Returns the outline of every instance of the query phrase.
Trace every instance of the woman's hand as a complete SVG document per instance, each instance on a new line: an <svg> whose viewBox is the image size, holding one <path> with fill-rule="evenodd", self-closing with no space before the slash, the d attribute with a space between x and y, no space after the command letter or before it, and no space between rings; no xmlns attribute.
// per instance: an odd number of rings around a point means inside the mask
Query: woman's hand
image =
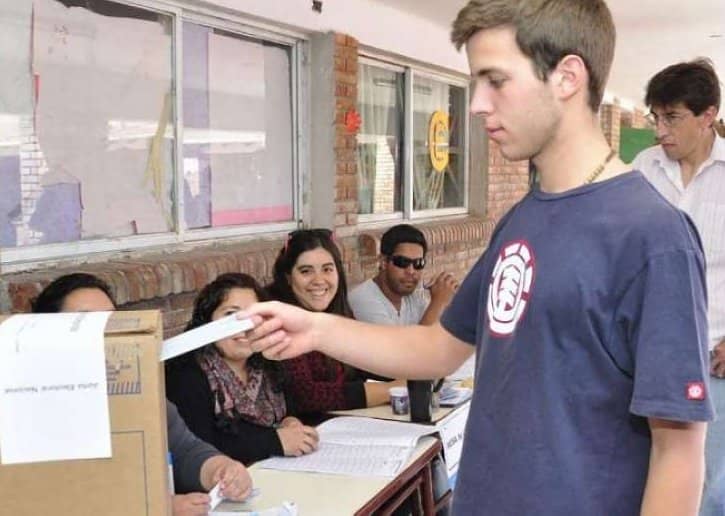
<svg viewBox="0 0 725 516"><path fill-rule="evenodd" d="M172 498L172 512L173 516L207 516L210 510L210 497L204 493L190 493L183 495L174 495Z"/></svg>
<svg viewBox="0 0 725 516"><path fill-rule="evenodd" d="M297 426L304 426L302 422L297 418L292 416L287 416L289 417L286 417L280 422L279 427L282 428Z"/></svg>
<svg viewBox="0 0 725 516"><path fill-rule="evenodd" d="M217 469L214 475L214 484L219 483L222 496L227 499L234 501L241 501L247 498L251 492L252 488L252 480L248 471L242 463L230 459Z"/></svg>
<svg viewBox="0 0 725 516"><path fill-rule="evenodd" d="M303 425L290 425L286 426L280 426L277 430L278 435L282 445L285 456L299 456L310 453L318 447L319 436L315 428Z"/></svg>

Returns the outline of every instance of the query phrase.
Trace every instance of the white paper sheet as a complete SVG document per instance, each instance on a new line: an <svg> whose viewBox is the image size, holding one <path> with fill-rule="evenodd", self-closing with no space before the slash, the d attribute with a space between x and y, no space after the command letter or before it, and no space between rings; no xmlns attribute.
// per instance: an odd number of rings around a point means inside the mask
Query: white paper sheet
<svg viewBox="0 0 725 516"><path fill-rule="evenodd" d="M250 510L243 504L234 504L226 502L221 506L221 510L211 511L210 516L298 516L298 510L295 502L283 501L282 505L266 509L254 510Z"/></svg>
<svg viewBox="0 0 725 516"><path fill-rule="evenodd" d="M221 490L220 483L217 483L209 493L210 501L209 505L212 512L223 500L223 498L221 494Z"/></svg>
<svg viewBox="0 0 725 516"><path fill-rule="evenodd" d="M472 397L472 389L463 387L459 387L451 385L446 385L439 391L439 401L441 407L455 407L468 400Z"/></svg>
<svg viewBox="0 0 725 516"><path fill-rule="evenodd" d="M252 329L254 326L250 319L237 319L236 314L230 315L168 339L163 342L160 360L164 361L218 340Z"/></svg>
<svg viewBox="0 0 725 516"><path fill-rule="evenodd" d="M111 457L110 425L107 393L104 330L110 312L42 314L15 315L0 324L0 462L8 464Z"/></svg>
<svg viewBox="0 0 725 516"><path fill-rule="evenodd" d="M339 417L326 421L317 428L320 439L319 449L312 453L299 457L275 457L261 462L260 466L265 468L295 471L305 471L356 476L394 476L402 469L420 437L436 432L436 428L431 426L397 422L361 417Z"/></svg>

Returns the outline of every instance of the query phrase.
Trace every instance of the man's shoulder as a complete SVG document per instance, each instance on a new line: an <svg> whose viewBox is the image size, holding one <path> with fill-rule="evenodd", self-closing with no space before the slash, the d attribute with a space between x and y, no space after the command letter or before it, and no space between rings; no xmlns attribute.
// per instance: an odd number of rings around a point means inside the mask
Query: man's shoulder
<svg viewBox="0 0 725 516"><path fill-rule="evenodd" d="M651 171L654 166L662 162L666 157L661 145L654 145L639 152L632 162L632 167L634 170L638 170L646 174Z"/></svg>
<svg viewBox="0 0 725 516"><path fill-rule="evenodd" d="M363 293L370 290L371 286L375 285L373 280L374 279L370 278L358 284L350 290L350 295L357 293Z"/></svg>
<svg viewBox="0 0 725 516"><path fill-rule="evenodd" d="M370 279L366 280L359 284L351 290L348 297L351 304L363 300L368 301L368 300L380 297L382 293L371 277Z"/></svg>

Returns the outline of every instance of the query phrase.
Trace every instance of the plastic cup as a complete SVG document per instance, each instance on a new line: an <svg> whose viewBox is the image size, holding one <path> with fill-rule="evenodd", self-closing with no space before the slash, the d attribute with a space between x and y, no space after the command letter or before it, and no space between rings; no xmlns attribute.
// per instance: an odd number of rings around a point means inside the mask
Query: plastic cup
<svg viewBox="0 0 725 516"><path fill-rule="evenodd" d="M389 389L391 406L394 414L401 415L409 414L409 399L407 387L393 387Z"/></svg>

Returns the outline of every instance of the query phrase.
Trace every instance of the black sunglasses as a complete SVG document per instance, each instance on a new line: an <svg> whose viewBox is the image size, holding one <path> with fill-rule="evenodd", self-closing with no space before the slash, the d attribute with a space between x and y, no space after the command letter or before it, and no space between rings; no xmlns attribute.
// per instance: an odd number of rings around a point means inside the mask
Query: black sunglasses
<svg viewBox="0 0 725 516"><path fill-rule="evenodd" d="M421 270L425 267L426 263L425 257L412 259L404 256L396 255L388 256L388 260L395 266L402 269L407 269L411 264L415 270Z"/></svg>

